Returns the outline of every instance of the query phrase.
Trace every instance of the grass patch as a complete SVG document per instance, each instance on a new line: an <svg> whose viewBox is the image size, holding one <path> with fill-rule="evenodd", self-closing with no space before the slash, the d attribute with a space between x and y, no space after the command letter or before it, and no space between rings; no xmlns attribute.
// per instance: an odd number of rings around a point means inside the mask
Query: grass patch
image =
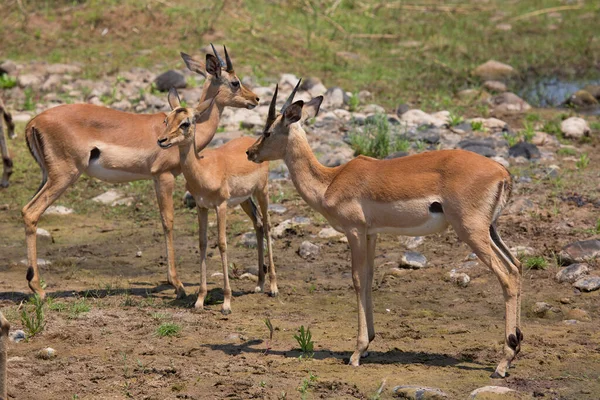
<svg viewBox="0 0 600 400"><path fill-rule="evenodd" d="M91 310L91 306L85 298L75 301L69 308L69 318L72 319L78 318L81 314L89 312Z"/></svg>
<svg viewBox="0 0 600 400"><path fill-rule="evenodd" d="M526 257L522 260L523 264L526 269L540 270L544 270L547 269L548 265L546 259L541 256L529 256L531 257Z"/></svg>
<svg viewBox="0 0 600 400"><path fill-rule="evenodd" d="M400 135L399 129L391 124L388 120L386 115L380 114L371 119L367 120L364 126L360 127L355 126L350 136L350 143L356 155L364 155L377 158L383 158L395 152L402 151L407 151L410 147L410 141Z"/></svg>
<svg viewBox="0 0 600 400"><path fill-rule="evenodd" d="M301 358L311 358L314 353L314 343L312 340L312 335L309 328L305 329L303 325L299 329L297 334L295 334L294 337L298 343L302 352Z"/></svg>
<svg viewBox="0 0 600 400"><path fill-rule="evenodd" d="M164 322L166 323L163 323L157 328L155 332L156 336L161 337L167 337L178 336L182 329L180 325L174 323L168 322Z"/></svg>
<svg viewBox="0 0 600 400"><path fill-rule="evenodd" d="M21 320L28 339L32 338L43 331L45 326L44 303L38 295L36 294L29 299L21 312Z"/></svg>

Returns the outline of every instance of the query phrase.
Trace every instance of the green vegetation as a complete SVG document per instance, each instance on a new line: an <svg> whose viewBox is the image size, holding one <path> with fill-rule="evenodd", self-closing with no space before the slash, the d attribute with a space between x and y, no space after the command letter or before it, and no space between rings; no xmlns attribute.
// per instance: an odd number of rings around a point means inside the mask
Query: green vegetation
<svg viewBox="0 0 600 400"><path fill-rule="evenodd" d="M473 131L479 131L483 132L484 130L484 126L483 121L472 121L471 123L471 127Z"/></svg>
<svg viewBox="0 0 600 400"><path fill-rule="evenodd" d="M44 315L44 303L38 295L36 294L29 299L21 312L21 320L28 339L34 337L43 330L45 326Z"/></svg>
<svg viewBox="0 0 600 400"><path fill-rule="evenodd" d="M449 125L453 127L458 125L465 121L463 117L453 113L450 113L449 117Z"/></svg>
<svg viewBox="0 0 600 400"><path fill-rule="evenodd" d="M399 151L407 151L410 147L410 142L399 134L399 130L389 122L386 115L378 114L372 119L368 119L361 130L357 126L350 135L351 146L355 151L356 155L364 155L377 158L384 158L390 154Z"/></svg>
<svg viewBox="0 0 600 400"><path fill-rule="evenodd" d="M522 260L523 264L526 269L543 270L545 270L548 266L548 264L545 258L541 256L530 256L532 257L527 257Z"/></svg>
<svg viewBox="0 0 600 400"><path fill-rule="evenodd" d="M6 74L1 74L0 77L0 89L8 89L12 88L16 86L17 82L16 78L8 75Z"/></svg>
<svg viewBox="0 0 600 400"><path fill-rule="evenodd" d="M557 154L563 156L572 156L577 154L577 152L575 149L566 147L563 147L557 150Z"/></svg>
<svg viewBox="0 0 600 400"><path fill-rule="evenodd" d="M182 329L180 325L174 324L176 323L165 322L160 325L156 330L156 335L160 337L170 336L178 336L181 330Z"/></svg>
<svg viewBox="0 0 600 400"><path fill-rule="evenodd" d="M305 329L303 325L299 328L298 333L293 336L298 343L302 352L301 358L311 358L314 353L313 348L314 350L314 343L312 340L312 335L309 328Z"/></svg>
<svg viewBox="0 0 600 400"><path fill-rule="evenodd" d="M91 310L91 306L85 298L83 298L76 301L70 306L69 311L69 318L73 319L77 318L81 314L89 312Z"/></svg>
<svg viewBox="0 0 600 400"><path fill-rule="evenodd" d="M581 154L580 158L576 161L576 165L577 169L581 170L585 169L589 165L590 159L589 155L585 153L583 154Z"/></svg>
<svg viewBox="0 0 600 400"><path fill-rule="evenodd" d="M305 399L307 395L309 390L314 384L317 381L318 377L311 372L309 372L309 376L308 377L303 379L300 386L296 389L301 393L301 399Z"/></svg>
<svg viewBox="0 0 600 400"><path fill-rule="evenodd" d="M569 10L562 12L558 32L547 13L534 13L547 8L565 6L562 0L546 0L511 2L493 0L484 3L474 0L455 2L383 2L376 0L315 0L276 2L252 0L230 4L222 0L207 2L184 0L177 2L148 2L140 0L80 0L62 1L55 7L42 3L9 1L4 6L0 35L4 38L0 59L12 59L16 61L82 62L86 78L94 78L128 69L132 66L151 67L163 62L166 68L183 67L178 51L194 52L215 37L222 37L234 59L234 63L241 76L251 74L260 79L291 71L300 76L319 76L327 86L338 85L352 92L367 89L374 94L374 102L393 108L402 96L409 102L431 100L430 104L459 90L470 80L473 68L491 58L510 64L520 72L535 71L542 73L570 68L580 71L593 71L600 56L600 45L589 38L596 37L598 2L578 2ZM510 31L497 29L498 24L511 24ZM100 34L107 25L111 27L105 35ZM144 38L153 38L151 47Z"/></svg>

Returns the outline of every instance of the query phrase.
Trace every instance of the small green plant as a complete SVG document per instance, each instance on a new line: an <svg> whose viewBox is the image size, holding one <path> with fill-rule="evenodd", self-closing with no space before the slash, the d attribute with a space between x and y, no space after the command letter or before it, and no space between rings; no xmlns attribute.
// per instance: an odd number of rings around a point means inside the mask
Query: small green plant
<svg viewBox="0 0 600 400"><path fill-rule="evenodd" d="M519 137L510 133L506 132L503 133L503 137L507 142L509 147L511 147L515 145L519 142Z"/></svg>
<svg viewBox="0 0 600 400"><path fill-rule="evenodd" d="M484 130L484 126L483 121L471 121L471 127L473 131L479 131L483 132Z"/></svg>
<svg viewBox="0 0 600 400"><path fill-rule="evenodd" d="M4 74L0 75L0 89L8 89L12 88L16 86L17 82L16 78L8 75L4 73Z"/></svg>
<svg viewBox="0 0 600 400"><path fill-rule="evenodd" d="M549 134L554 135L558 137L562 137L562 132L560 127L560 123L554 120L550 120L550 121L545 122L542 128L542 131Z"/></svg>
<svg viewBox="0 0 600 400"><path fill-rule="evenodd" d="M535 135L535 131L533 123L527 122L527 120L524 124L524 128L521 132L522 137L524 142L531 142Z"/></svg>
<svg viewBox="0 0 600 400"><path fill-rule="evenodd" d="M85 298L83 298L74 302L70 307L69 314L69 319L73 319L77 318L80 314L88 312L91 310L91 306Z"/></svg>
<svg viewBox="0 0 600 400"><path fill-rule="evenodd" d="M303 324L298 331L298 334L295 334L294 337L298 343L302 352L301 358L305 357L310 359L314 353L313 348L314 350L314 343L312 340L312 335L309 328L305 329Z"/></svg>
<svg viewBox="0 0 600 400"><path fill-rule="evenodd" d="M33 337L42 331L45 327L44 314L44 302L37 294L31 297L21 312L21 321L27 333L28 339Z"/></svg>
<svg viewBox="0 0 600 400"><path fill-rule="evenodd" d="M304 378L301 383L301 384L297 389L301 394L301 398L305 400L307 394L309 390L314 384L317 381L318 377L311 372L309 372L309 374L308 378Z"/></svg>
<svg viewBox="0 0 600 400"><path fill-rule="evenodd" d="M53 311L61 312L65 311L68 307L67 303L55 301L55 299L51 297L49 297L46 302L49 309Z"/></svg>
<svg viewBox="0 0 600 400"><path fill-rule="evenodd" d="M589 165L590 159L586 152L585 154L581 154L580 158L576 161L576 165L577 169L581 170L585 169Z"/></svg>
<svg viewBox="0 0 600 400"><path fill-rule="evenodd" d="M171 336L170 337L179 335L180 332L182 328L178 325L174 323L166 322L167 323L162 323L156 330L156 336L162 337L169 336Z"/></svg>
<svg viewBox="0 0 600 400"><path fill-rule="evenodd" d="M34 111L35 109L35 103L33 99L33 91L30 87L26 87L28 88L25 88L24 93L25 98L24 100L23 109L27 111Z"/></svg>
<svg viewBox="0 0 600 400"><path fill-rule="evenodd" d="M272 341L274 332L274 328L269 318L265 318L264 322L267 327L269 331L269 338L266 343L265 355L271 348L271 346L270 345Z"/></svg>
<svg viewBox="0 0 600 400"><path fill-rule="evenodd" d="M360 103L358 93L353 93L350 97L348 103L350 112L353 112L357 110Z"/></svg>
<svg viewBox="0 0 600 400"><path fill-rule="evenodd" d="M577 154L576 150L572 148L564 147L560 147L562 148L558 149L557 154L563 156L572 156Z"/></svg>
<svg viewBox="0 0 600 400"><path fill-rule="evenodd" d="M451 114L448 117L448 121L450 126L452 127L456 126L460 124L464 121L464 118L463 117L453 113L449 113Z"/></svg>
<svg viewBox="0 0 600 400"><path fill-rule="evenodd" d="M591 129L592 130L597 132L600 131L600 122L596 121L592 122L589 123Z"/></svg>
<svg viewBox="0 0 600 400"><path fill-rule="evenodd" d="M530 113L526 115L525 120L528 122L537 122L541 120L541 118L539 114L535 113Z"/></svg>
<svg viewBox="0 0 600 400"><path fill-rule="evenodd" d="M528 269L541 270L545 270L548 266L548 264L546 260L541 256L532 256L530 257L526 257L523 261L523 265Z"/></svg>
<svg viewBox="0 0 600 400"><path fill-rule="evenodd" d="M377 158L383 158L394 152L401 151L405 151L409 148L410 144L404 137L400 136L389 122L386 115L378 114L373 118L368 120L362 128L362 130L356 129L350 134L350 142L351 146L355 151L356 155L364 155Z"/></svg>

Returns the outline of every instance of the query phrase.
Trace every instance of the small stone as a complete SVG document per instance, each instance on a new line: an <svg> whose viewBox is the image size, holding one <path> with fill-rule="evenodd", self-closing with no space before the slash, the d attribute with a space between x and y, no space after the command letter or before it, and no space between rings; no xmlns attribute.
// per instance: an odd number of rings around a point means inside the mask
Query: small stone
<svg viewBox="0 0 600 400"><path fill-rule="evenodd" d="M408 251L410 252L405 252L401 258L400 262L400 266L405 268L418 269L424 268L426 266L427 260L425 256L420 253L416 252Z"/></svg>
<svg viewBox="0 0 600 400"><path fill-rule="evenodd" d="M10 60L6 60L1 63L0 64L0 75L4 73L8 74L8 75L12 74L17 71L17 65L14 61Z"/></svg>
<svg viewBox="0 0 600 400"><path fill-rule="evenodd" d="M596 239L592 239L588 240L575 242L563 247L559 255L563 263L568 264L585 262L589 260L592 260L600 256L600 240Z"/></svg>
<svg viewBox="0 0 600 400"><path fill-rule="evenodd" d="M407 399L418 400L433 400L444 399L448 398L448 395L439 389L435 388L425 387L414 385L401 385L393 388L393 390L395 397Z"/></svg>
<svg viewBox="0 0 600 400"><path fill-rule="evenodd" d="M185 76L179 72L174 70L170 70L161 74L155 78L154 82L157 90L164 92L168 91L172 88L176 88L178 89L187 87Z"/></svg>
<svg viewBox="0 0 600 400"><path fill-rule="evenodd" d="M37 262L38 267L43 267L52 265L52 263L51 261L40 258L39 259L38 257ZM27 259L23 259L19 261L22 265L29 266L28 261Z"/></svg>
<svg viewBox="0 0 600 400"><path fill-rule="evenodd" d="M27 113L16 113L14 114L13 115L13 122L28 122L32 117L33 116Z"/></svg>
<svg viewBox="0 0 600 400"><path fill-rule="evenodd" d="M469 399L483 400L508 399L518 399L522 398L519 393L512 389L506 387L494 386L487 386L476 389L469 394Z"/></svg>
<svg viewBox="0 0 600 400"><path fill-rule="evenodd" d="M517 95L511 92L506 92L500 94L493 97L489 100L489 104L493 107L496 112L507 113L520 112L524 112L532 108L531 106Z"/></svg>
<svg viewBox="0 0 600 400"><path fill-rule="evenodd" d="M111 104L111 108L122 111L127 111L131 109L132 108L132 104L127 100L123 99L125 100L118 101L116 102Z"/></svg>
<svg viewBox="0 0 600 400"><path fill-rule="evenodd" d="M36 357L45 360L49 360L55 358L57 354L55 349L49 347L47 348L41 349L41 350L37 352Z"/></svg>
<svg viewBox="0 0 600 400"><path fill-rule="evenodd" d="M576 263L569 266L561 270L556 274L555 278L557 282L562 283L568 282L569 283L573 283L589 272L589 268L587 264L581 263Z"/></svg>
<svg viewBox="0 0 600 400"><path fill-rule="evenodd" d="M424 242L424 238L420 236L411 237L407 236L399 236L399 240L400 244L404 245L407 249L412 250L416 248L421 244Z"/></svg>
<svg viewBox="0 0 600 400"><path fill-rule="evenodd" d="M196 208L196 203L193 197L190 192L186 191L186 192L183 197L183 202L184 206L190 209L192 209Z"/></svg>
<svg viewBox="0 0 600 400"><path fill-rule="evenodd" d="M40 86L42 82L42 76L38 75L28 74L23 74L25 75L20 75L17 79L18 84L21 88L34 87Z"/></svg>
<svg viewBox="0 0 600 400"><path fill-rule="evenodd" d="M510 252L518 257L525 256L533 256L537 254L536 250L534 248L526 246L515 246L510 248Z"/></svg>
<svg viewBox="0 0 600 400"><path fill-rule="evenodd" d="M582 309L576 308L568 311L567 311L565 315L567 319L576 320L584 322L587 322L591 321L591 317L590 317L588 312Z"/></svg>
<svg viewBox="0 0 600 400"><path fill-rule="evenodd" d="M302 220L297 217L293 218L295 219L290 219L282 221L282 222L272 229L271 233L274 238L280 238L284 236L286 232L294 230L297 226L301 225L305 225L309 223L310 219L308 219L309 222Z"/></svg>
<svg viewBox="0 0 600 400"><path fill-rule="evenodd" d="M464 150L470 151L482 155L486 157L491 157L496 156L495 146L493 140L489 139L469 139L463 140L458 143L458 147Z"/></svg>
<svg viewBox="0 0 600 400"><path fill-rule="evenodd" d="M473 75L480 77L487 80L493 80L504 79L512 76L516 74L515 70L512 66L494 60L490 60L485 63L480 65L473 70Z"/></svg>
<svg viewBox="0 0 600 400"><path fill-rule="evenodd" d="M137 251L136 253L136 257L141 258L143 254L142 251Z"/></svg>
<svg viewBox="0 0 600 400"><path fill-rule="evenodd" d="M539 159L541 156L540 152L538 148L535 144L526 142L520 142L509 148L509 157L524 157L529 160L535 159Z"/></svg>
<svg viewBox="0 0 600 400"><path fill-rule="evenodd" d="M574 325L579 323L579 321L577 320L572 319L568 320L563 320L562 323L566 325Z"/></svg>
<svg viewBox="0 0 600 400"><path fill-rule="evenodd" d="M436 127L441 127L447 124L446 120L438 119L418 109L414 109L407 111L400 116L401 121L402 121L408 125L411 126L432 125Z"/></svg>
<svg viewBox="0 0 600 400"><path fill-rule="evenodd" d="M590 132L590 128L587 123L583 118L575 117L571 117L561 122L561 130L566 138L579 139L585 136L589 136Z"/></svg>
<svg viewBox="0 0 600 400"><path fill-rule="evenodd" d="M284 214L287 210L288 209L284 206L279 204L269 204L269 208L268 206L269 211L278 214Z"/></svg>
<svg viewBox="0 0 600 400"><path fill-rule="evenodd" d="M72 214L74 211L72 209L59 205L53 205L48 207L44 213L44 215L65 215Z"/></svg>
<svg viewBox="0 0 600 400"><path fill-rule="evenodd" d="M244 246L250 248L256 248L258 244L257 245L257 240L256 233L254 231L243 233L240 239L240 243Z"/></svg>
<svg viewBox="0 0 600 400"><path fill-rule="evenodd" d="M570 298L566 297L560 299L561 304L568 304L572 303L572 300Z"/></svg>
<svg viewBox="0 0 600 400"><path fill-rule="evenodd" d="M44 91L48 91L55 90L61 85L62 81L62 77L59 75L50 75L43 84L41 88Z"/></svg>
<svg viewBox="0 0 600 400"><path fill-rule="evenodd" d="M125 195L121 192L117 190L113 189L111 189L106 192L93 198L92 201L101 203L106 205L111 204L117 200L123 198Z"/></svg>
<svg viewBox="0 0 600 400"><path fill-rule="evenodd" d="M224 276L222 272L215 272L211 274L211 278L213 277L218 278L222 278Z"/></svg>
<svg viewBox="0 0 600 400"><path fill-rule="evenodd" d="M9 339L14 342L17 343L21 341L26 339L26 336L24 331L22 330L16 330L14 331L9 333Z"/></svg>
<svg viewBox="0 0 600 400"><path fill-rule="evenodd" d="M300 246L298 250L298 253L303 259L308 260L312 260L316 258L319 254L320 252L320 246L319 246L308 241L303 241Z"/></svg>
<svg viewBox="0 0 600 400"><path fill-rule="evenodd" d="M344 92L341 88L337 87L332 88L328 89L324 96L323 105L328 109L336 109L341 108L344 104Z"/></svg>
<svg viewBox="0 0 600 400"><path fill-rule="evenodd" d="M575 287L580 290L585 292L589 292L594 291L600 289L600 277L596 276L591 276L583 278L582 278L576 281L573 285Z"/></svg>
<svg viewBox="0 0 600 400"><path fill-rule="evenodd" d="M251 273L247 272L240 275L240 280L249 280L253 282L257 282L258 281L258 277Z"/></svg>
<svg viewBox="0 0 600 400"><path fill-rule="evenodd" d="M494 156L489 158L497 162L506 168L509 168L510 166L510 162L504 158L499 156Z"/></svg>
<svg viewBox="0 0 600 400"><path fill-rule="evenodd" d="M376 104L370 104L365 106L364 106L361 111L366 114L383 114L385 113L385 109L381 106Z"/></svg>
<svg viewBox="0 0 600 400"><path fill-rule="evenodd" d="M449 274L450 281L456 284L461 287L467 287L469 284L471 279L470 278L466 273L461 272L457 272L457 270L456 269L452 269Z"/></svg>
<svg viewBox="0 0 600 400"><path fill-rule="evenodd" d="M134 203L135 199L132 197L126 197L113 201L111 204L111 206L130 206Z"/></svg>
<svg viewBox="0 0 600 400"><path fill-rule="evenodd" d="M406 275L410 273L410 271L406 269L402 269L397 267L391 267L386 271L384 275L387 276L389 275L390 276L400 277Z"/></svg>
<svg viewBox="0 0 600 400"><path fill-rule="evenodd" d="M565 101L565 105L577 108L589 108L598 106L598 101L592 94L585 90L578 90Z"/></svg>
<svg viewBox="0 0 600 400"><path fill-rule="evenodd" d="M489 131L492 133L499 132L508 131L508 125L506 122L496 118L474 118L467 121L471 123L472 126L474 122L475 123L479 124L480 122L483 126L484 130Z"/></svg>
<svg viewBox="0 0 600 400"><path fill-rule="evenodd" d="M490 80L484 82L483 86L487 89L493 92L497 92L500 93L505 92L507 91L507 87L505 83L498 81Z"/></svg>
<svg viewBox="0 0 600 400"><path fill-rule="evenodd" d="M545 316L548 311L552 309L551 305L545 302L537 302L533 305L532 309L532 313L536 316L542 318Z"/></svg>
<svg viewBox="0 0 600 400"><path fill-rule="evenodd" d="M38 240L40 240L53 243L54 241L52 235L46 230L41 228L37 228L36 233Z"/></svg>
<svg viewBox="0 0 600 400"><path fill-rule="evenodd" d="M328 227L323 229L318 233L318 238L328 239L337 237L342 236L345 234L340 232L339 232L332 227Z"/></svg>

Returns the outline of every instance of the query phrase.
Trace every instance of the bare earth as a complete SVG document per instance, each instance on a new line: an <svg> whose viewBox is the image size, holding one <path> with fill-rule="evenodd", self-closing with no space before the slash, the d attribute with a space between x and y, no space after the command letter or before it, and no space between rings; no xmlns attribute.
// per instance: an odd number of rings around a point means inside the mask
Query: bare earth
<svg viewBox="0 0 600 400"><path fill-rule="evenodd" d="M68 216L44 216L39 225L52 233L55 243L39 242L39 257L54 262L41 270L54 304L65 303L66 310L46 309L46 330L29 341L9 344L9 397L20 399L137 399L304 398L375 399L378 387L385 382L380 398L391 398L393 386L411 384L440 388L452 398L463 399L475 388L487 385L508 386L526 395L552 399L598 399L600 391L600 292L581 293L552 279L558 270L553 255L570 242L599 236L589 232L599 214L596 206L599 154L596 143L583 145L591 157L590 168L570 175L558 196L553 182L526 165L522 171L532 171L532 182L517 184L512 204L527 197L536 207L522 213L506 210L498 226L508 246L532 246L550 262L547 270L527 270L524 275L523 331L526 339L509 377L496 381L489 377L501 355L504 311L500 288L493 275L480 264L468 272L472 280L468 288L460 288L446 278L449 271L461 264L471 251L450 232L429 237L416 249L429 259L426 270L408 270L396 276L384 276L406 250L395 235L379 236L374 295L376 338L359 369L346 365L356 342L356 300L351 284L348 246L337 239L320 239L315 235L328 224L304 205L289 183L283 183L281 203L289 210L283 215L272 214L273 225L297 215L310 217L313 223L296 229L274 241L274 255L278 273L280 296L276 298L253 293L254 281L234 279L233 314L221 316L222 278L209 278L210 301L205 311L193 310L199 275L195 212L186 211L176 200L176 252L178 268L189 295L185 301L174 301L174 291L164 282L166 275L162 230L156 213L151 184L137 204L114 213L106 206L87 205L85 210ZM33 166L0 195L0 204L8 204L0 213L0 306L15 330L21 328L18 306L30 295L25 279L26 267L18 262L26 256L19 204L11 194L25 179L37 181L39 174ZM229 260L242 269L255 266L255 250L238 245L242 233L253 230L240 208L229 213ZM310 327L315 345L314 358L302 359L294 335L300 326ZM209 273L221 271L214 218L211 214ZM296 252L303 239L321 245L321 254L313 261L304 261ZM174 322L183 328L177 337L158 337L155 330L163 322ZM105 190L83 178L76 188L86 200ZM557 309L544 319L529 312L536 301L548 302ZM570 325L563 322L574 307L587 311L591 320ZM47 346L57 349L56 359L39 360L35 353ZM86 302L92 309L76 315L68 311L75 302ZM269 318L276 330L271 343L264 319ZM560 161L563 170L575 170L573 161ZM580 206L565 198L578 195L586 203ZM178 178L180 197L183 179Z"/></svg>

